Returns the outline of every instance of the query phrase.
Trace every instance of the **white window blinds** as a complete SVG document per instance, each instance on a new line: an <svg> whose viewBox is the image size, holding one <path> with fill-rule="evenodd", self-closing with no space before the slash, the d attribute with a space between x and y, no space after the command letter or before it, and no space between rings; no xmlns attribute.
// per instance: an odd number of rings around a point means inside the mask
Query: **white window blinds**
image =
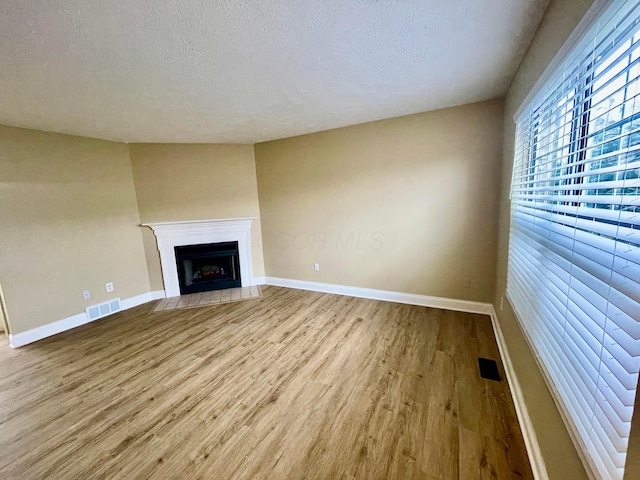
<svg viewBox="0 0 640 480"><path fill-rule="evenodd" d="M517 120L516 148L512 187L511 219L507 294L563 410L593 470L603 478L619 479L623 477L627 445L640 365L640 1L614 1L528 105Z"/></svg>

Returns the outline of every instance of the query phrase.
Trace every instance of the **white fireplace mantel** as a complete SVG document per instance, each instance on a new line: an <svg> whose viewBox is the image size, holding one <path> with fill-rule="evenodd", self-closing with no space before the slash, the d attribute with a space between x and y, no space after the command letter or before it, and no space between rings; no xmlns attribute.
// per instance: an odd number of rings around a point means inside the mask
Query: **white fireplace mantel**
<svg viewBox="0 0 640 480"><path fill-rule="evenodd" d="M256 217L237 218L153 223L147 223L141 225L151 228L155 234L160 255L166 297L180 296L178 275L174 247L179 246L226 242L238 242L241 283L243 287L253 285L251 247L251 224Z"/></svg>

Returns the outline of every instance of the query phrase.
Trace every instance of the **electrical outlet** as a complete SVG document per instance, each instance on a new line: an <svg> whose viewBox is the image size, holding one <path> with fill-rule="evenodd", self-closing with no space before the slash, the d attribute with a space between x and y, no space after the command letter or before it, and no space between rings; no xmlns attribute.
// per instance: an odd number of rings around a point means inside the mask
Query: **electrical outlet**
<svg viewBox="0 0 640 480"><path fill-rule="evenodd" d="M314 263L314 269L315 271L319 271L320 269L319 263Z"/></svg>
<svg viewBox="0 0 640 480"><path fill-rule="evenodd" d="M112 292L114 291L114 287L113 282L109 282L105 284L106 290L106 292Z"/></svg>
<svg viewBox="0 0 640 480"><path fill-rule="evenodd" d="M500 302L500 309L502 312L504 305L504 297L501 297Z"/></svg>
<svg viewBox="0 0 640 480"><path fill-rule="evenodd" d="M89 290L85 290L82 292L83 298L83 299L87 300L91 298L91 294Z"/></svg>

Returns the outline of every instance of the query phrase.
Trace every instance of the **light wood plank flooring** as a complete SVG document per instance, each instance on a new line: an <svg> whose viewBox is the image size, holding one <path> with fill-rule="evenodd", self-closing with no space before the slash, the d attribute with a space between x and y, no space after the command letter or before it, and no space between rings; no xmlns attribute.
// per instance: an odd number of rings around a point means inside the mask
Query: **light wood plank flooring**
<svg viewBox="0 0 640 480"><path fill-rule="evenodd" d="M532 479L507 383L481 379L478 374L477 356L499 359L488 316L484 316L265 286L262 299L150 314L153 302L17 350L0 346L0 478L5 479L425 479Z"/></svg>

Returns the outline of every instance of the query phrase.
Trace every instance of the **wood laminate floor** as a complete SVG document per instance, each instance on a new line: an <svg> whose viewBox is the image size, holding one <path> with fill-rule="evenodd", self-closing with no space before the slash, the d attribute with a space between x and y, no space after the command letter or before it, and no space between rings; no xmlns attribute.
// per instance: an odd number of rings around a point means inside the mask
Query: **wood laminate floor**
<svg viewBox="0 0 640 480"><path fill-rule="evenodd" d="M507 383L479 378L477 356L499 359L489 318L484 316L265 286L262 299L150 314L153 302L17 350L0 346L0 479L404 479L532 479Z"/></svg>

